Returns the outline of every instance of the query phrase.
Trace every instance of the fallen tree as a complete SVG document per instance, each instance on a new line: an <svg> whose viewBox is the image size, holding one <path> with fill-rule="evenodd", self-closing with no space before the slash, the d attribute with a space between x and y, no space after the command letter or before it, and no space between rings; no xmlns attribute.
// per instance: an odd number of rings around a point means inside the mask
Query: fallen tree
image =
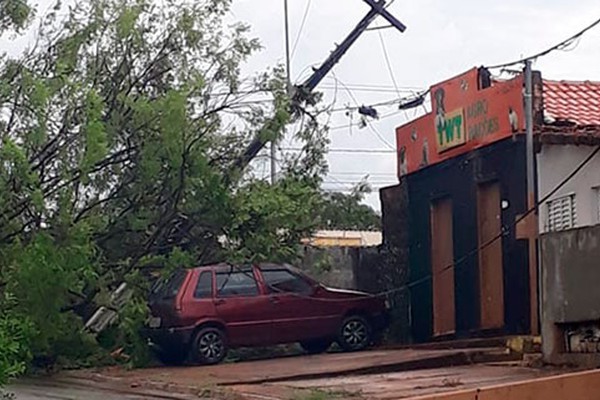
<svg viewBox="0 0 600 400"><path fill-rule="evenodd" d="M289 119L285 82L280 67L248 78L241 75L241 64L260 47L258 41L249 37L247 25L225 23L231 1L209 0L185 4L169 0L160 6L149 0L86 0L65 10L58 5L40 20L34 43L20 57L0 59L0 284L2 316L0 326L0 377L18 375L31 358L38 367L60 362L98 362L98 340L84 333L83 324L100 306L110 307L110 294L125 282L135 291L120 313L119 324L109 338L99 338L108 348L124 347L136 363L143 361L144 346L136 332L145 317L145 294L153 278L175 267L196 265L223 259L251 261L294 258L299 239L316 227L322 196L318 188L326 167L323 156L327 141L314 115L299 126L295 136L305 151L284 161L277 184L265 184L251 168L232 183L227 173L248 142L258 134L274 139L281 136ZM11 19L11 24L22 28L25 19ZM5 336L12 341L3 347Z"/></svg>

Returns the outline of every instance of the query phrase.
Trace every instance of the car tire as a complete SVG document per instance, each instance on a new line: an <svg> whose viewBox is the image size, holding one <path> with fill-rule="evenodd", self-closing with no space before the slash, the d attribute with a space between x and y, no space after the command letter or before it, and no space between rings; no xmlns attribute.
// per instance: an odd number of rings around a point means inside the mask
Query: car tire
<svg viewBox="0 0 600 400"><path fill-rule="evenodd" d="M371 345L373 338L373 332L371 327L367 320L360 316L357 315L349 317L344 320L341 326L338 339L338 343L343 350L348 352L364 350Z"/></svg>
<svg viewBox="0 0 600 400"><path fill-rule="evenodd" d="M193 342L192 351L194 360L198 363L204 365L212 365L220 363L227 355L228 349L225 333L220 329L212 327L208 327L200 330L196 335Z"/></svg>
<svg viewBox="0 0 600 400"><path fill-rule="evenodd" d="M173 349L166 350L161 349L154 352L161 363L167 366L176 366L183 365L187 359L188 353L183 349Z"/></svg>
<svg viewBox="0 0 600 400"><path fill-rule="evenodd" d="M306 353L311 354L318 354L326 352L331 346L332 340L328 339L317 339L313 340L300 342L301 347L303 348Z"/></svg>

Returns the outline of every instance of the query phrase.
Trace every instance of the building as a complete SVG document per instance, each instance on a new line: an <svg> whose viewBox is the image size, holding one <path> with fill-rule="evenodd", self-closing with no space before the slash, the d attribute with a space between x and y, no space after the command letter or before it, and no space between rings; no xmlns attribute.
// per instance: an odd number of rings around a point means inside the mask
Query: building
<svg viewBox="0 0 600 400"><path fill-rule="evenodd" d="M598 121L583 110L600 113L600 105L596 97L587 104L588 92L598 93L598 84L543 81L540 73L534 73L534 110L537 186L535 198L544 200L537 213L528 214L524 104L523 94L524 78L521 74L509 80L493 80L485 68L477 68L430 87L432 112L397 129L398 169L399 185L381 190L385 243L404 250L410 291L410 317L412 338L416 341L470 336L537 333L539 329L539 306L537 246L538 232L597 223L599 216L592 211L597 205L600 156L588 162L583 170L557 191L552 189L593 151L599 140ZM573 105L574 97L580 97L579 108ZM405 234L398 234L397 229L406 229Z"/></svg>
<svg viewBox="0 0 600 400"><path fill-rule="evenodd" d="M311 238L302 239L302 244L320 248L335 247L370 247L380 245L382 241L382 233L379 231L351 231L329 230L321 230L314 233Z"/></svg>

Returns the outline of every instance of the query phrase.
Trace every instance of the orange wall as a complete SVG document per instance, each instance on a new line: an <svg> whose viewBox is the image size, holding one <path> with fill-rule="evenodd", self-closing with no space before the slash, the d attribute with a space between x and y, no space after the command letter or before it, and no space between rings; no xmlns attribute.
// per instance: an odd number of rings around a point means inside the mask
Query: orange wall
<svg viewBox="0 0 600 400"><path fill-rule="evenodd" d="M415 400L600 400L600 370L594 370L578 373L566 374L491 387L438 394L411 398Z"/></svg>
<svg viewBox="0 0 600 400"><path fill-rule="evenodd" d="M399 177L505 138L524 130L523 99L523 80L522 75L508 81L494 82L492 86L478 91L478 70L475 68L459 76L435 85L430 88L432 107L432 112L396 129L398 168L397 172ZM509 116L510 110L513 110L513 124Z"/></svg>

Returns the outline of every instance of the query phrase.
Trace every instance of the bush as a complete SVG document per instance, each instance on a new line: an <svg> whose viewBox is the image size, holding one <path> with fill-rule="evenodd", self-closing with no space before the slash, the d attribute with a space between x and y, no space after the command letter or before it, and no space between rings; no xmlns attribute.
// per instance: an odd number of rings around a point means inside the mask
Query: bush
<svg viewBox="0 0 600 400"><path fill-rule="evenodd" d="M23 373L26 370L27 364L31 359L31 354L29 350L30 342L35 333L32 325L30 321L27 317L15 314L14 310L15 298L6 292L0 302L0 388L5 385L12 379Z"/></svg>

